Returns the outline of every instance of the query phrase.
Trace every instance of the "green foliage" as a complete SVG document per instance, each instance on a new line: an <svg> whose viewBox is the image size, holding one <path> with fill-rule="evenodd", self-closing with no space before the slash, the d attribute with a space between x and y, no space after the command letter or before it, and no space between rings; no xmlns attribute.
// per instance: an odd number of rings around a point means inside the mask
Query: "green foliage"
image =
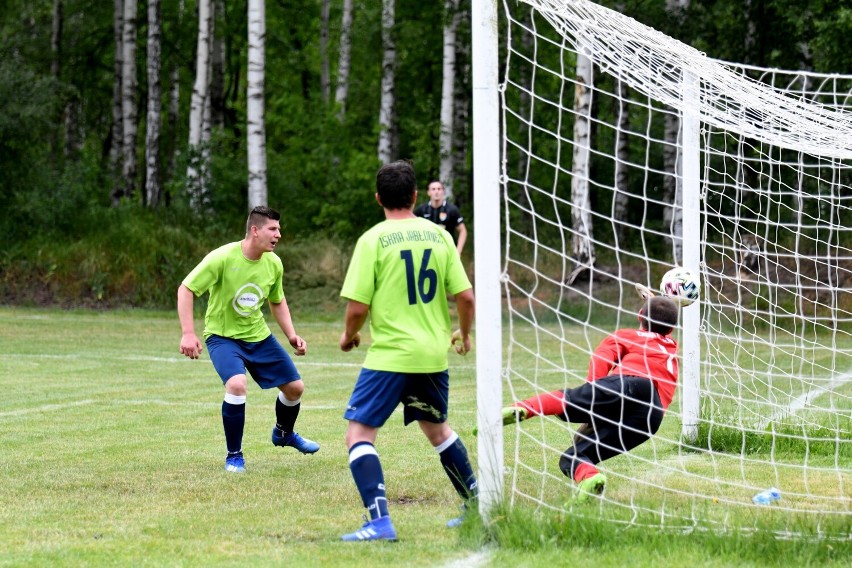
<svg viewBox="0 0 852 568"><path fill-rule="evenodd" d="M105 217L132 235L144 218L141 159L146 117L140 112L138 187L115 214L110 197L117 173L110 161L114 71L113 3L90 0L64 0L62 44L55 54L50 47L54 2L11 0L0 5L0 203L0 238L13 244L0 260L6 268L11 258L26 259L30 267L61 262L44 256L71 254L45 250L45 243L87 242L91 247ZM283 212L285 232L297 240L327 239L349 243L382 217L373 199L381 73L381 2L356 2L351 31L351 63L348 98L341 122L335 100L342 3L331 2L326 56L331 80L329 98L323 98L319 4L311 0L267 1L266 102L268 203ZM224 86L211 103L219 120L211 141L211 209L200 219L189 213L185 181L189 105L194 79L197 24L194 4L166 0L162 1L162 62L161 171L164 193L159 215L188 236L207 231L232 236L246 212L245 88L247 19L245 2L226 3L214 26L224 46ZM606 4L722 59L782 67L842 71L850 68L850 53L843 49L852 12L841 2L793 0L743 3L726 0L690 3L686 10L668 11L664 2L627 1ZM398 157L414 160L421 188L438 173L442 66L442 27L447 18L443 3L397 0L394 34L397 50L396 97ZM597 122L590 168L594 212L611 210L611 194L598 188L613 185L613 132L609 127L618 109L604 93L614 88L603 73L592 109ZM627 221L662 230L663 168L660 155L650 155L648 175L629 175L629 194L648 196L649 210L630 206ZM538 101L534 121L551 135L532 129L530 144L538 155L570 172L571 153L559 152L559 137L572 138L573 123ZM549 197L510 186L512 224L522 226L544 209L568 220L571 207L561 204L556 212ZM595 225L595 238L602 243L615 242L659 259L667 255L663 238L649 242L628 230L618 237L601 223ZM453 184L470 229L474 223L470 161L471 140L462 141L467 150ZM139 4L137 60L139 110L145 108L146 6ZM546 191L567 191L571 176L546 174L538 167L529 182ZM470 103L470 54L459 52L459 94ZM538 41L538 61L555 68L574 64ZM114 298L123 285L80 284L76 287L97 296ZM515 56L511 69L515 81L528 85L535 70ZM630 126L661 140L661 123L646 125L637 106ZM527 165L510 147L506 165L512 178L522 179ZM4 276L4 298L15 299L34 274L12 284L8 270ZM646 148L629 139L628 163L644 164ZM509 115L505 132L525 138L529 126ZM537 89L560 88L555 79L539 69L535 77ZM523 113L531 103L508 91L508 102ZM180 92L176 117L169 114L171 87ZM458 40L469 48L471 26L464 22ZM133 292L133 302L159 302L142 292ZM559 237L557 228L540 226L543 238ZM121 277L116 267L104 268L105 277ZM538 17L537 30L557 38ZM144 269L136 278L147 279L158 269ZM70 267L63 272L68 278L82 269ZM599 261L606 262L606 251L599 247Z"/></svg>
<svg viewBox="0 0 852 568"><path fill-rule="evenodd" d="M198 219L193 212L179 207L161 211L140 210L129 203L117 208L83 208L80 215L69 215L64 220L77 236L72 239L51 238L21 241L6 248L0 256L0 303L12 304L112 308L120 306L170 308L174 306L177 287L189 271L214 247L242 239L246 213ZM348 264L352 244L343 246L334 241L310 234L298 236L288 229L285 222L284 237L276 251L283 259L285 270L284 280L285 290L293 311L336 314L341 305L338 296ZM203 309L206 299L202 299L198 308ZM59 234L52 230L45 234Z"/></svg>
<svg viewBox="0 0 852 568"><path fill-rule="evenodd" d="M88 231L74 239L64 240L48 239L40 243L34 239L7 250L0 262L0 297L3 301L27 304L54 304L69 306L113 307L117 305L144 307L173 305L177 287L185 275L211 248L201 237L203 230L193 233L181 227L174 215L156 216L151 213L127 214L135 208L127 207L90 210L82 222L99 226L98 231Z"/></svg>

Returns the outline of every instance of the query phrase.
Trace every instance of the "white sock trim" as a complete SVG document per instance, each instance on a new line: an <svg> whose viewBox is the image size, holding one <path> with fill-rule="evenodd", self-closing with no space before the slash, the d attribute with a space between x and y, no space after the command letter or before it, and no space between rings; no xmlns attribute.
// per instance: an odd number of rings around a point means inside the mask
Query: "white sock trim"
<svg viewBox="0 0 852 568"><path fill-rule="evenodd" d="M435 451L439 454L444 451L456 442L459 438L458 434L452 431L450 437L444 442L435 448Z"/></svg>
<svg viewBox="0 0 852 568"><path fill-rule="evenodd" d="M229 393L225 393L224 398L224 402L234 405L241 405L246 403L246 395L240 396L234 395Z"/></svg>
<svg viewBox="0 0 852 568"><path fill-rule="evenodd" d="M278 399L283 405L291 407L295 406L300 404L301 398L294 401L287 400L283 392L279 390Z"/></svg>
<svg viewBox="0 0 852 568"><path fill-rule="evenodd" d="M359 445L349 452L349 463L352 463L358 459L367 455L374 455L378 457L378 454L375 448L372 444L367 443Z"/></svg>

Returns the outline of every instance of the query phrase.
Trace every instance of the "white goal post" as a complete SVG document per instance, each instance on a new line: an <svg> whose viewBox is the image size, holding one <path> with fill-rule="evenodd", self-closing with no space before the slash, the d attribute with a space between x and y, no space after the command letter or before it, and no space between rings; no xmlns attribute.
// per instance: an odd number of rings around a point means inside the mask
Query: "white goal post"
<svg viewBox="0 0 852 568"><path fill-rule="evenodd" d="M472 0L474 208L479 481L484 515L498 502L605 517L619 523L679 529L770 529L789 535L808 525L819 535L848 538L852 514L852 76L763 69L715 60L626 16L583 0ZM592 508L570 505L575 486L558 468L559 456L570 446L577 427L549 416L502 428L500 409L514 401L583 384L591 354L605 334L619 327L636 327L636 283L655 289L663 272L680 264L701 275L701 300L682 310L678 336L681 364L679 388L657 435L633 451L598 464L609 480L605 492ZM770 507L756 509L751 496L772 486L783 496Z"/></svg>

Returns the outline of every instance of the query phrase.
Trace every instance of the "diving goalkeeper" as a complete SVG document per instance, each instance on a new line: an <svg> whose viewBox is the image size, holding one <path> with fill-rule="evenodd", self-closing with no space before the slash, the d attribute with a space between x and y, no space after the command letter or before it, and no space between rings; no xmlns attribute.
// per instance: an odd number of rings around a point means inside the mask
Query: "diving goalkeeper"
<svg viewBox="0 0 852 568"><path fill-rule="evenodd" d="M555 416L572 423L580 423L573 445L562 454L559 464L561 471L579 484L575 502L588 501L592 495L602 495L607 479L595 466L602 461L629 451L649 439L656 433L673 398L678 376L677 342L670 336L678 321L679 308L670 298L648 296L639 312L640 329L620 329L607 336L592 354L586 383L579 387L553 391L520 401L503 409L503 424L509 424L542 415Z"/></svg>

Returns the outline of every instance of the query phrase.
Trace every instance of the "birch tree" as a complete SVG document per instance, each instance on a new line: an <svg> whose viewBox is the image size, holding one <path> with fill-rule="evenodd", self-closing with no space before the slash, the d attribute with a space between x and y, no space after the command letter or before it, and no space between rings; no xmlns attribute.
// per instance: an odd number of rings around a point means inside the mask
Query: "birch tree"
<svg viewBox="0 0 852 568"><path fill-rule="evenodd" d="M198 0L198 15L199 19L196 55L196 74L192 93L190 109L189 142L188 146L189 156L187 170L187 189L190 199L190 205L195 211L200 211L205 207L208 200L207 189L207 164L202 161L202 133L206 109L209 105L211 38L212 16L212 0Z"/></svg>
<svg viewBox="0 0 852 568"><path fill-rule="evenodd" d="M586 54L586 48L581 45L578 50L576 68L576 82L574 104L573 157L571 183L572 219L572 255L577 265L569 275L567 283L571 284L582 272L591 269L595 261L595 253L592 238L593 233L589 190L592 92L592 61Z"/></svg>
<svg viewBox="0 0 852 568"><path fill-rule="evenodd" d="M339 47L339 56L335 99L338 109L338 119L341 123L345 120L346 104L348 95L350 67L351 61L351 30L353 18L353 4L352 0L344 0L342 10L341 25Z"/></svg>
<svg viewBox="0 0 852 568"><path fill-rule="evenodd" d="M470 122L471 86L470 81L471 73L470 42L460 35L462 31L470 29L470 3L465 1L459 4L459 27L457 31L456 50L456 86L454 98L454 108L453 151L454 155L453 164L453 174L454 198L456 205L462 207L464 196L470 197L469 171L467 167L467 159Z"/></svg>
<svg viewBox="0 0 852 568"><path fill-rule="evenodd" d="M323 103L328 104L330 95L330 77L328 53L329 26L330 12L330 0L321 0L320 45L320 76L321 92Z"/></svg>
<svg viewBox="0 0 852 568"><path fill-rule="evenodd" d="M137 27L136 23L137 5L137 0L124 0L122 50L122 125L123 131L122 154L122 197L131 197L135 189L137 169L136 158L137 113L136 89L137 85L136 74L136 43Z"/></svg>
<svg viewBox="0 0 852 568"><path fill-rule="evenodd" d="M113 28L114 36L114 51L115 49L113 72L114 76L113 83L112 119L110 154L110 162L112 169L112 174L116 176L116 182L111 193L111 202L114 207L119 203L122 193L119 174L122 168L123 119L122 110L122 80L123 58L123 0L114 0Z"/></svg>
<svg viewBox="0 0 852 568"><path fill-rule="evenodd" d="M64 146L63 153L66 158L74 156L80 150L79 114L80 100L76 91L72 91L65 102L63 110L59 116L60 120L55 129L51 143L51 150L55 160L59 153L59 147ZM63 44L66 40L63 32L65 24L64 9L64 0L53 0L51 35L51 75L58 83L63 81L62 73L63 63ZM61 139L64 127L64 145ZM71 37L72 47L75 38Z"/></svg>
<svg viewBox="0 0 852 568"><path fill-rule="evenodd" d="M62 48L63 16L63 0L54 0L52 14L51 45L51 75L57 83L61 80ZM58 153L60 129L56 127L51 144L51 150L54 155ZM65 113L67 115L70 104L70 102L66 104Z"/></svg>
<svg viewBox="0 0 852 568"><path fill-rule="evenodd" d="M456 44L457 32L461 19L461 12L459 8L459 0L445 0L445 18L443 32L443 61L440 136L439 134L440 161L439 176L445 188L446 196L449 200L453 197L454 159L453 145L455 109L456 57Z"/></svg>
<svg viewBox="0 0 852 568"><path fill-rule="evenodd" d="M617 97L616 105L617 122L615 147L614 188L612 203L612 217L615 223L615 235L619 242L623 237L629 199L629 188L628 169L629 157L628 153L629 145L628 135L629 131L629 93L626 83L619 77L615 77Z"/></svg>
<svg viewBox="0 0 852 568"><path fill-rule="evenodd" d="M675 112L666 112L664 122L664 137L663 158L665 174L663 182L663 201L666 205L663 211L663 218L664 226L669 228L669 239L675 265L681 263L682 255L682 165L679 152L680 142L680 118ZM671 20L675 22L681 22L683 11L689 7L689 0L666 0L666 10Z"/></svg>
<svg viewBox="0 0 852 568"><path fill-rule="evenodd" d="M618 95L615 105L616 109L617 122L615 147L614 188L612 203L612 217L614 221L615 236L618 242L622 240L624 232L624 222L626 218L629 198L628 168L629 158L628 152L629 146L628 140L629 124L629 94L627 84L617 75L615 79L615 90ZM618 2L615 7L621 13L625 12L625 2Z"/></svg>
<svg viewBox="0 0 852 568"><path fill-rule="evenodd" d="M383 51L380 107L379 114L379 124L378 159L381 164L391 163L394 153L394 148L395 92L396 50L394 36L395 14L395 0L383 0L382 21L382 37Z"/></svg>
<svg viewBox="0 0 852 568"><path fill-rule="evenodd" d="M168 123L176 133L180 112L180 95L181 91L180 82L180 72L181 66L179 61L175 60L172 64L170 75L170 83L168 99ZM180 153L180 149L181 145L173 142L174 135L168 142L169 148L166 177L169 178L173 176L176 170L177 158ZM184 0L179 0L177 7L177 29L181 29L181 24L184 11Z"/></svg>
<svg viewBox="0 0 852 568"><path fill-rule="evenodd" d="M161 97L161 83L160 79L161 61L161 29L160 0L148 0L147 12L148 20L147 47L147 78L148 86L145 157L146 168L145 187L146 204L152 209L159 205L161 191L159 161Z"/></svg>
<svg viewBox="0 0 852 568"><path fill-rule="evenodd" d="M225 4L224 0L213 0L213 17L211 21L211 62L210 79L211 83L210 90L210 127L224 128L225 103L225 41L224 32ZM206 140L209 141L209 135Z"/></svg>
<svg viewBox="0 0 852 568"><path fill-rule="evenodd" d="M265 0L248 0L248 57L247 80L247 138L248 160L248 209L267 204L267 174L264 105L265 59Z"/></svg>

